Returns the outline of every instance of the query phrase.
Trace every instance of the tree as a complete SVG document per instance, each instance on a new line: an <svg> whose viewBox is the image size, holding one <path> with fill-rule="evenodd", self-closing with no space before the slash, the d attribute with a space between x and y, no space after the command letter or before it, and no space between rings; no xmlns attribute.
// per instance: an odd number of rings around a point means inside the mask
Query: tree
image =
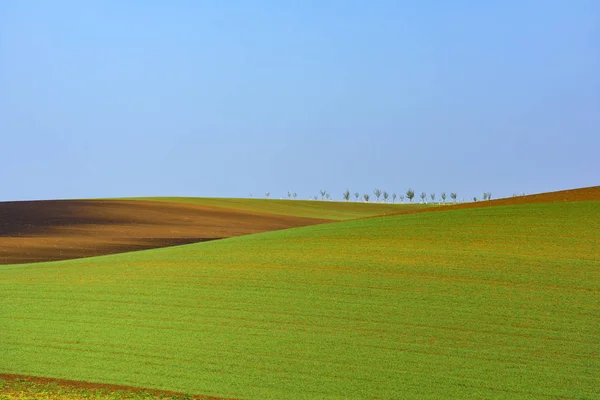
<svg viewBox="0 0 600 400"><path fill-rule="evenodd" d="M473 200L475 202L477 202L477 197L474 197Z"/></svg>
<svg viewBox="0 0 600 400"><path fill-rule="evenodd" d="M348 201L350 197L350 193L349 190L347 190L343 193L343 197L346 201L346 202Z"/></svg>
<svg viewBox="0 0 600 400"><path fill-rule="evenodd" d="M365 202L369 202L369 198L370 198L369 194L364 194L363 197L365 201Z"/></svg>
<svg viewBox="0 0 600 400"><path fill-rule="evenodd" d="M269 198L270 194L270 192L266 192L265 195L266 198Z"/></svg>
<svg viewBox="0 0 600 400"><path fill-rule="evenodd" d="M288 199L291 199L292 194L291 193L289 190L287 193Z"/></svg>
<svg viewBox="0 0 600 400"><path fill-rule="evenodd" d="M328 193L327 192L325 196L327 200L330 200L331 198L330 194Z"/></svg>
<svg viewBox="0 0 600 400"><path fill-rule="evenodd" d="M293 194L293 198L295 201L297 197L297 193L295 191Z"/></svg>
<svg viewBox="0 0 600 400"><path fill-rule="evenodd" d="M488 201L491 200L491 192L485 192L483 195L483 199Z"/></svg>
<svg viewBox="0 0 600 400"><path fill-rule="evenodd" d="M405 197L402 193L399 197L401 202L403 202Z"/></svg>
<svg viewBox="0 0 600 400"><path fill-rule="evenodd" d="M317 201L318 200L318 196L316 195L312 197L311 198L311 199Z"/></svg>
<svg viewBox="0 0 600 400"><path fill-rule="evenodd" d="M446 199L447 197L445 192L442 192L441 197L443 201L444 205L446 201Z"/></svg>
<svg viewBox="0 0 600 400"><path fill-rule="evenodd" d="M450 195L451 199L452 197L453 202L456 202L457 197L457 193L453 192Z"/></svg>
<svg viewBox="0 0 600 400"><path fill-rule="evenodd" d="M355 192L354 194L357 202L358 202L360 197L360 193L359 192Z"/></svg>
<svg viewBox="0 0 600 400"><path fill-rule="evenodd" d="M421 192L420 196L422 203L425 203L426 195L426 193L425 192Z"/></svg>
<svg viewBox="0 0 600 400"><path fill-rule="evenodd" d="M381 195L381 190L379 189L375 189L374 192L373 192L377 199L378 202Z"/></svg>
<svg viewBox="0 0 600 400"><path fill-rule="evenodd" d="M406 193L406 196L409 200L411 202L415 195L415 193L413 189L408 189Z"/></svg>
<svg viewBox="0 0 600 400"><path fill-rule="evenodd" d="M320 190L321 198L323 201L326 194L327 194L326 190Z"/></svg>
<svg viewBox="0 0 600 400"><path fill-rule="evenodd" d="M387 191L383 191L383 198L385 203L387 203L387 201L389 197L389 193Z"/></svg>
<svg viewBox="0 0 600 400"><path fill-rule="evenodd" d="M397 195L394 191L394 193L392 193L392 198L394 204L397 197Z"/></svg>
<svg viewBox="0 0 600 400"><path fill-rule="evenodd" d="M435 201L435 197L436 197L435 193L431 193L430 196L432 203Z"/></svg>

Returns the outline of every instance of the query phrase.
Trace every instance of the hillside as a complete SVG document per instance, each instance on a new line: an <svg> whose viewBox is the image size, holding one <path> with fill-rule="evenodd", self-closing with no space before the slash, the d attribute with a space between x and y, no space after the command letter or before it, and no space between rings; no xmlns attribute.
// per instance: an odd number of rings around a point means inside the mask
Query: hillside
<svg viewBox="0 0 600 400"><path fill-rule="evenodd" d="M151 197L147 198L131 198L135 200L147 200L174 203L197 204L255 212L319 219L336 220L346 220L371 216L377 216L425 208L429 206L414 203L410 204L377 203L373 202L369 203L349 201L347 202L329 201L286 200L246 198L197 198L175 197Z"/></svg>
<svg viewBox="0 0 600 400"><path fill-rule="evenodd" d="M512 205L537 204L563 202L596 201L600 201L600 186L587 187L528 195L516 196L485 201L470 202L454 204L450 203L436 206L432 206L424 208L400 211L390 215L408 214L415 213L443 211L489 207Z"/></svg>
<svg viewBox="0 0 600 400"><path fill-rule="evenodd" d="M488 207L365 219L272 232L198 244L71 261L0 267L0 290L4 312L0 316L0 372L127 385L234 398L397 398L401 397L438 398L594 398L599 397L600 353L600 202L586 201Z"/></svg>
<svg viewBox="0 0 600 400"><path fill-rule="evenodd" d="M51 201L0 202L0 264L22 263L80 258L191 243L326 222L327 220L270 214L196 204L136 201L69 200Z"/></svg>

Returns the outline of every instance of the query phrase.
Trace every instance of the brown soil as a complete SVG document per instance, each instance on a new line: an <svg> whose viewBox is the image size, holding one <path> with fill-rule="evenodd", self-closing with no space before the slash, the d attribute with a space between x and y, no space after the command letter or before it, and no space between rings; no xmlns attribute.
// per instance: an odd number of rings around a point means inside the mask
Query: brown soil
<svg viewBox="0 0 600 400"><path fill-rule="evenodd" d="M530 195L511 197L492 200L455 204L450 204L400 212L386 215L386 216L440 211L498 206L544 203L563 202L592 201L596 201L600 200L600 186L593 186L584 188L574 189Z"/></svg>
<svg viewBox="0 0 600 400"><path fill-rule="evenodd" d="M145 201L57 200L44 201L0 202L0 264L9 264L71 259L184 244L327 222L326 220L267 214L200 205Z"/></svg>
<svg viewBox="0 0 600 400"><path fill-rule="evenodd" d="M169 391L148 389L129 386L88 382L49 378L11 374L0 374L0 380L11 382L14 381L28 381L43 385L50 384L55 384L62 387L92 390L105 390L113 392L122 391L135 393L140 392L147 393L157 397L164 397L168 396L181 397L200 400L226 400L223 398L210 396L196 395L191 395L177 392Z"/></svg>

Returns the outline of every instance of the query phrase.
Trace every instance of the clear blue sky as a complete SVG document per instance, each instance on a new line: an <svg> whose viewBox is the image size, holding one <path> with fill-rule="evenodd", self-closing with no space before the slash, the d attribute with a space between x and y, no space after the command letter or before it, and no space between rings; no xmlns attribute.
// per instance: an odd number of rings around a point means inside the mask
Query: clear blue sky
<svg viewBox="0 0 600 400"><path fill-rule="evenodd" d="M278 1L51 1L7 0L0 3L0 200L137 196L261 196L269 190L277 199L290 190L306 199L324 188L340 199L343 189L370 193L377 187L391 191L457 192L465 200L489 190L496 197L600 184L600 0L482 1Z"/></svg>

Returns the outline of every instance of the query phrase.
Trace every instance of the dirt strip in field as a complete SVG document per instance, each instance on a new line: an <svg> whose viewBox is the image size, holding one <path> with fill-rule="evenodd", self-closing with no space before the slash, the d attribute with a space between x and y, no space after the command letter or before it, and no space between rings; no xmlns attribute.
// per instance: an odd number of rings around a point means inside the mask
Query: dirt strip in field
<svg viewBox="0 0 600 400"><path fill-rule="evenodd" d="M483 201L453 204L449 202L443 205L412 210L404 211L386 215L386 216L410 214L428 212L445 211L461 209L481 208L483 207L515 205L532 204L560 202L600 201L600 186L595 186L583 188L520 196ZM368 218L377 218L375 217L365 217Z"/></svg>
<svg viewBox="0 0 600 400"><path fill-rule="evenodd" d="M268 214L201 205L145 201L61 200L40 201L0 202L0 264L11 264L70 259L185 244L328 222L327 220Z"/></svg>
<svg viewBox="0 0 600 400"><path fill-rule="evenodd" d="M177 392L161 390L148 389L129 386L88 382L30 376L11 374L0 374L0 380L11 383L17 381L24 381L31 382L42 385L56 385L63 388L74 389L85 389L89 391L101 391L116 392L139 393L150 395L157 398L162 398L166 397L191 399L200 400L234 400L219 397L199 395L194 395ZM4 391L0 390L0 396ZM10 395L10 385L8 391ZM63 396L66 398L70 396Z"/></svg>

